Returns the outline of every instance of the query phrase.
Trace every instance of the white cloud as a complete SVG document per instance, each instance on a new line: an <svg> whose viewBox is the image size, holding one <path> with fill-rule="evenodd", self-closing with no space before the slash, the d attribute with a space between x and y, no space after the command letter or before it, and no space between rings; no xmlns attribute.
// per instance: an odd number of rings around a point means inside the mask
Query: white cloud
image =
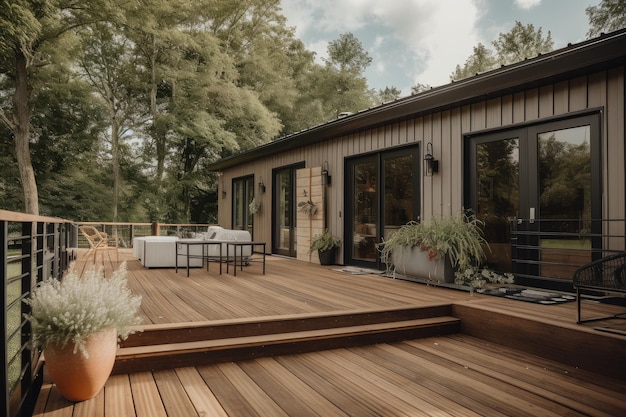
<svg viewBox="0 0 626 417"><path fill-rule="evenodd" d="M541 4L541 0L515 0L514 2L516 6L520 8L525 10L529 10L540 5Z"/></svg>
<svg viewBox="0 0 626 417"><path fill-rule="evenodd" d="M325 57L328 42L338 38L341 33L352 32L358 37L374 60L373 67L376 72L389 71L391 67L418 83L434 85L446 84L456 65L464 62L472 52L472 48L480 41L476 28L477 21L480 17L479 6L484 0L304 0L282 0L282 7L290 26L296 26L296 36L304 41L308 49L317 52L318 58ZM408 94L408 86L397 86ZM366 38L372 38L371 42L366 43ZM387 83L393 86L393 79Z"/></svg>

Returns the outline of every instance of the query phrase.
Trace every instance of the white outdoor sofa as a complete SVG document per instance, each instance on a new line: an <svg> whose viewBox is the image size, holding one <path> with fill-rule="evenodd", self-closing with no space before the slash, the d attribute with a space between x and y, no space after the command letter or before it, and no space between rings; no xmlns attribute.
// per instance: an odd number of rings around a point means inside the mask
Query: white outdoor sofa
<svg viewBox="0 0 626 417"><path fill-rule="evenodd" d="M172 268L176 267L177 242L179 238L175 236L148 236L133 238L133 254L145 268ZM206 240L218 241L222 243L222 261L234 258L234 248L228 249L227 243L235 241L251 241L251 236L248 231L227 229L217 226L209 226L207 232L196 234L193 240L201 241ZM203 257L208 260L220 261L220 250L218 245L207 245L204 254L202 245L179 245L178 252L178 267L187 267L187 261L186 250L190 250L189 267L203 267ZM244 258L252 255L252 248L248 246L242 247Z"/></svg>
<svg viewBox="0 0 626 417"><path fill-rule="evenodd" d="M175 236L147 236L133 239L133 248L134 254L143 266L149 268L174 268L176 265L176 242L180 239ZM203 263L201 258L189 258L189 267L202 267ZM190 255L202 255L202 246L191 246ZM178 267L187 267L187 256L178 258Z"/></svg>

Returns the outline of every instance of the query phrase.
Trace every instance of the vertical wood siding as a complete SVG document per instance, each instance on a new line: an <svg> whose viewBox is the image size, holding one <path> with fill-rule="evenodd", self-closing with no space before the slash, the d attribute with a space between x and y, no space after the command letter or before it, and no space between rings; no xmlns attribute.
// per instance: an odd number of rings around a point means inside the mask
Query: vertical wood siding
<svg viewBox="0 0 626 417"><path fill-rule="evenodd" d="M433 142L434 157L440 160L440 172L432 177L421 177L421 217L426 218L436 215L450 215L463 209L463 195L464 135L488 129L503 128L515 124L537 121L589 109L602 109L603 210L605 218L622 219L626 218L626 192L624 132L625 104L624 66L576 78L454 108L439 112L435 112L353 133L313 145L274 155L267 158L226 170L223 175L228 197L220 200L219 223L227 228L231 226L232 178L253 174L257 185L261 175L268 190L260 198L264 208L255 218L255 239L271 243L271 206L272 169L303 162L307 168L320 167L327 160L332 181L328 191L328 227L333 234L342 236L344 223L343 213L345 196L343 184L345 158L413 143ZM612 226L612 233L623 236L626 232L623 222ZM623 238L613 242L612 247L624 246Z"/></svg>

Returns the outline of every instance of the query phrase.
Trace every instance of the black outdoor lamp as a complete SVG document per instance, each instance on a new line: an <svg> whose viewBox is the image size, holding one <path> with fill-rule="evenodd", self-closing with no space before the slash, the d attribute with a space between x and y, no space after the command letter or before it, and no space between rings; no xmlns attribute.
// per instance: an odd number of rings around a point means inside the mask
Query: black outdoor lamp
<svg viewBox="0 0 626 417"><path fill-rule="evenodd" d="M259 180L258 187L259 193L265 193L266 189L265 185L264 185L262 177L260 177L260 182Z"/></svg>
<svg viewBox="0 0 626 417"><path fill-rule="evenodd" d="M329 175L328 166L328 162L326 161L324 161L321 173L322 177L322 181L323 185L330 185L331 183L331 176Z"/></svg>
<svg viewBox="0 0 626 417"><path fill-rule="evenodd" d="M221 183L221 193L222 199L225 199L227 197L227 193L225 189L224 182L223 172L219 172L218 175L220 177Z"/></svg>
<svg viewBox="0 0 626 417"><path fill-rule="evenodd" d="M428 142L426 146L426 153L424 157L424 176L432 176L433 173L437 173L439 169L439 160L434 159L433 152L433 146L432 142Z"/></svg>

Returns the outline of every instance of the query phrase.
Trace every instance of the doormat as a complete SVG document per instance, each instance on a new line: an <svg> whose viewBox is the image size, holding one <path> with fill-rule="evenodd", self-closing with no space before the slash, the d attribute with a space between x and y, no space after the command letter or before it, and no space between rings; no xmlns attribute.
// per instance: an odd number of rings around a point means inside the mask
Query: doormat
<svg viewBox="0 0 626 417"><path fill-rule="evenodd" d="M508 287L499 287L501 288L490 289L483 291L483 294L495 296L539 304L549 305L560 304L575 301L576 297L572 295L565 294L535 289Z"/></svg>
<svg viewBox="0 0 626 417"><path fill-rule="evenodd" d="M377 275L384 273L384 271L382 271L374 269L363 268L351 267L345 267L343 268L333 269L334 271L355 275L377 274L379 274Z"/></svg>

